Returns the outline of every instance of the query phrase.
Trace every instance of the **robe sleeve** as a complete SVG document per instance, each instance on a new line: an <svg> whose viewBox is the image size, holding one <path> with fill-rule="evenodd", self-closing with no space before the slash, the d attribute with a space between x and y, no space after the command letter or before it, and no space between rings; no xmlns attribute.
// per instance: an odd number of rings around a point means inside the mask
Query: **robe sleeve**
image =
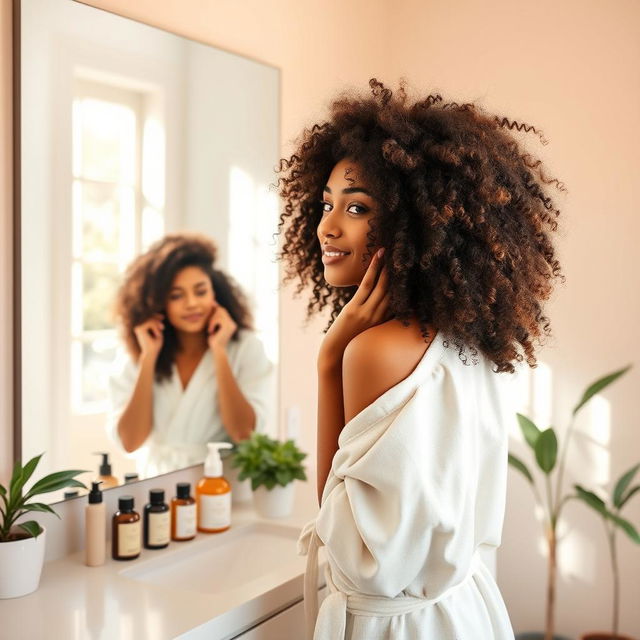
<svg viewBox="0 0 640 640"><path fill-rule="evenodd" d="M256 432L262 433L266 431L271 410L274 379L274 366L268 358L261 341L253 332L246 331L242 339L242 344L238 352L237 383L245 397L255 411L256 417Z"/></svg>
<svg viewBox="0 0 640 640"><path fill-rule="evenodd" d="M392 414L360 426L358 435L342 443L335 455L316 523L317 532L342 579L354 592L394 598L419 577L430 576L428 581L435 591L443 590L467 571L473 552L475 486L476 470L473 433L462 427L457 405L446 403L447 390L440 380L433 379L415 393L408 402ZM365 411L356 421L372 414Z"/></svg>
<svg viewBox="0 0 640 640"><path fill-rule="evenodd" d="M112 367L109 377L109 408L105 425L107 434L111 441L115 443L122 452L125 452L117 428L118 422L128 403L134 390L138 373L137 367L123 350L117 356Z"/></svg>

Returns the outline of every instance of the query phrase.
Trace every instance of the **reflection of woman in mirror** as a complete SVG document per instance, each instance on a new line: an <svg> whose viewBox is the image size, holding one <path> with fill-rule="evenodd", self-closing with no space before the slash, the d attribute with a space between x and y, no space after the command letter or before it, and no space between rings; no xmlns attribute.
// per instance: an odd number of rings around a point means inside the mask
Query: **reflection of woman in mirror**
<svg viewBox="0 0 640 640"><path fill-rule="evenodd" d="M480 552L500 546L506 494L508 431L516 416L505 383L525 363L535 367L534 344L551 331L542 309L561 273L552 242L558 212L547 192L552 180L545 179L540 163L524 152L509 130L523 125L491 115L473 104L446 103L436 94L413 102L402 87L396 94L372 79L372 95L346 94L333 103L329 119L306 130L289 160L284 160L279 188L286 204L280 226L286 225L282 256L288 263L287 276L313 285L309 314L330 307L331 319L317 358L318 388L317 459L319 514L304 530L299 543L309 555L305 586L309 637L316 628L316 640L388 638L454 640L513 640L512 627L500 591ZM316 557L318 546L327 546L329 595L316 618Z"/></svg>
<svg viewBox="0 0 640 640"><path fill-rule="evenodd" d="M264 431L270 390L272 366L265 354L261 343L251 329L251 314L244 296L230 278L214 267L216 248L207 238L195 234L172 234L157 242L129 266L118 294L116 311L121 323L128 355L120 358L111 379L113 409L109 421L109 431L128 453L142 449L140 467L146 477L203 461L206 454L206 443L210 441L236 442L249 437L253 430Z"/></svg>

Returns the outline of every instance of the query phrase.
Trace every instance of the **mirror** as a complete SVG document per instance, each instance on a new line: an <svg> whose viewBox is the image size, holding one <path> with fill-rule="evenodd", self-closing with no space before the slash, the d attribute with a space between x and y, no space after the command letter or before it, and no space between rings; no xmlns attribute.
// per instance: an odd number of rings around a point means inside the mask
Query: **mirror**
<svg viewBox="0 0 640 640"><path fill-rule="evenodd" d="M85 483L97 474L100 458L94 452L109 452L113 475L122 483L125 473L140 471L138 451L128 455L107 436L105 425L109 409L109 377L123 346L111 310L127 264L165 234L193 230L210 237L218 247L216 268L231 276L247 296L254 319L255 335L272 365L265 430L276 435L277 397L275 369L278 357L278 267L275 259L278 206L275 191L270 189L279 157L279 70L70 0L20 0L18 44L20 136L19 170L20 188L15 224L20 231L16 264L20 298L16 346L18 363L15 434L16 454L23 462L45 451L39 470L43 474L62 469L89 469L93 472L80 478Z"/></svg>

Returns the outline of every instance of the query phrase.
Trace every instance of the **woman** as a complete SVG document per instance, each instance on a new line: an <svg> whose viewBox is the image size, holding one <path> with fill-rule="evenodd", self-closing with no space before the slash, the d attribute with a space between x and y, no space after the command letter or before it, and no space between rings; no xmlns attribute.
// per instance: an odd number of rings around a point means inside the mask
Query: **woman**
<svg viewBox="0 0 640 640"><path fill-rule="evenodd" d="M113 410L109 420L109 431L127 452L140 451L140 469L144 476L155 475L200 462L206 457L206 443L212 441L236 442L249 437L253 430L264 431L268 413L272 367L259 340L251 330L251 315L243 294L221 271L215 269L216 249L208 239L200 235L183 233L166 236L137 258L128 268L117 298L117 314L121 322L128 354L120 358L111 380Z"/></svg>
<svg viewBox="0 0 640 640"><path fill-rule="evenodd" d="M550 182L507 130L523 125L493 116L470 104L445 103L438 94L413 102L402 87L395 94L373 79L371 96L345 95L333 102L328 120L305 130L291 158L282 162L279 186L285 205L280 227L287 223L281 256L289 263L286 278L314 284L308 314L329 306L333 313L318 355L318 413L317 458L319 514L302 532L299 551L309 554L305 584L308 635L320 640L418 639L501 640L514 638L508 614L494 578L481 559L481 551L500 545L506 493L508 424L515 417L505 397L503 382L522 360L535 367L534 342L550 331L542 307L561 271L550 239L558 214L544 188ZM328 595L317 615L317 547L326 546Z"/></svg>

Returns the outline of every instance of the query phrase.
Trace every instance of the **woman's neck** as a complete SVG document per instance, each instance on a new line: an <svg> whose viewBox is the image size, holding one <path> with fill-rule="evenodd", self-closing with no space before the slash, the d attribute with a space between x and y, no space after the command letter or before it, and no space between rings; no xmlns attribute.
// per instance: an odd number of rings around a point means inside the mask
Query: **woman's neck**
<svg viewBox="0 0 640 640"><path fill-rule="evenodd" d="M177 332L178 351L181 355L190 356L201 356L207 349L207 341L206 336L202 333L195 333Z"/></svg>

